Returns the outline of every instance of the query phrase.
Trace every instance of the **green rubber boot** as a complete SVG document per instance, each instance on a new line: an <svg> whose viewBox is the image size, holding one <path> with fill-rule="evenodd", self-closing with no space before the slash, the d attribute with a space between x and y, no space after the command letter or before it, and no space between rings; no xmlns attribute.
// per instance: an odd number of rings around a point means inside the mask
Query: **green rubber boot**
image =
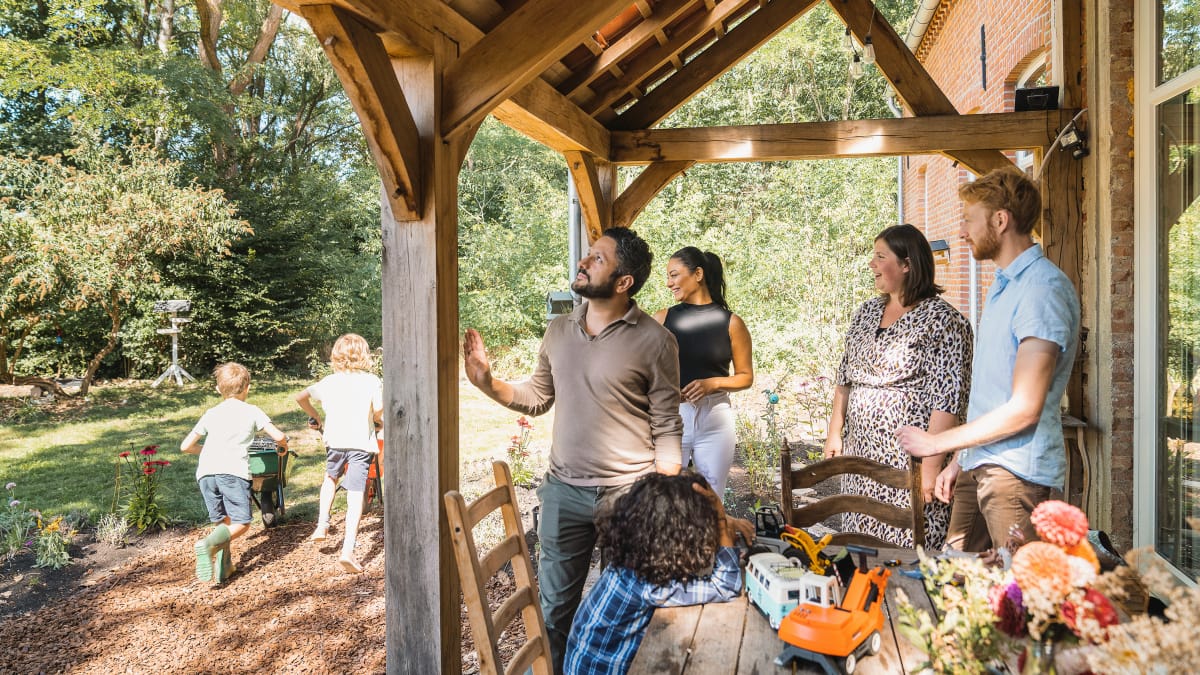
<svg viewBox="0 0 1200 675"><path fill-rule="evenodd" d="M230 533L226 525L221 524L206 537L198 541L194 546L196 557L196 576L199 581L219 581L221 568L218 560L214 559L214 555L217 548L223 546L228 550L228 543L230 539Z"/></svg>
<svg viewBox="0 0 1200 675"><path fill-rule="evenodd" d="M214 565L217 571L217 578L213 580L223 583L232 576L236 569L232 562L230 547L228 543L217 548L215 552L215 560Z"/></svg>

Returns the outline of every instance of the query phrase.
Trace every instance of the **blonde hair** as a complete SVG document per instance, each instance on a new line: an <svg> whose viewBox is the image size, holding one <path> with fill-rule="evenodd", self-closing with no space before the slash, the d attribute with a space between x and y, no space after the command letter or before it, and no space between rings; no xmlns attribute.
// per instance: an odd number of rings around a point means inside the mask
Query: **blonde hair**
<svg viewBox="0 0 1200 675"><path fill-rule="evenodd" d="M213 372L219 393L225 398L231 398L248 390L250 382L250 373L246 367L236 362L229 362L217 366Z"/></svg>
<svg viewBox="0 0 1200 675"><path fill-rule="evenodd" d="M336 341L331 354L331 365L335 372L357 371L370 372L373 364L372 355L369 345L363 337L353 333L343 335Z"/></svg>
<svg viewBox="0 0 1200 675"><path fill-rule="evenodd" d="M1021 234L1029 234L1040 219L1041 211L1041 197L1037 186L1021 171L1015 167L994 170L975 181L962 184L958 189L958 196L966 203L981 203L993 213L1000 210L1007 210L1012 216L1016 231Z"/></svg>

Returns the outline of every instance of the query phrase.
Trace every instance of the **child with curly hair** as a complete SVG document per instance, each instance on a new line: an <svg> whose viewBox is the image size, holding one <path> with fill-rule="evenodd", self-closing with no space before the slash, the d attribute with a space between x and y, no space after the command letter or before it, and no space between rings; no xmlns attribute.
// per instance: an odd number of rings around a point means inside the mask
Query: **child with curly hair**
<svg viewBox="0 0 1200 675"><path fill-rule="evenodd" d="M608 564L580 607L570 632L564 668L566 675L619 674L628 671L655 608L730 601L741 593L742 581L737 552L733 545L733 524L727 520L721 500L700 476L691 474L671 476L654 473L642 477L598 521L599 546Z"/></svg>
<svg viewBox="0 0 1200 675"><path fill-rule="evenodd" d="M318 524L308 540L318 542L327 538L331 506L339 480L347 493L347 507L343 545L339 563L347 572L358 573L363 571L354 554L357 531L361 515L370 463L378 451L377 430L382 425L382 382L372 371L373 359L367 340L356 334L345 334L335 342L331 355L331 365L335 372L296 395L296 402L312 419L309 426L322 431L327 453L326 474L320 492ZM325 414L323 421L313 402L320 402Z"/></svg>

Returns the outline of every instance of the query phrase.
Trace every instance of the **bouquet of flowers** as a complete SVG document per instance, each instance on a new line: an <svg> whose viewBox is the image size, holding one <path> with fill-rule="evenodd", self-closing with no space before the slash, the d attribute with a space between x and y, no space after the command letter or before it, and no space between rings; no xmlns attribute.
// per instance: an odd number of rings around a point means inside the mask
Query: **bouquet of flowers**
<svg viewBox="0 0 1200 675"><path fill-rule="evenodd" d="M968 663L978 664L976 672L986 672L988 665L1020 653L1018 668L1025 672L1053 672L1056 647L1080 644L1098 645L1109 640L1109 629L1118 622L1118 612L1105 591L1115 586L1101 575L1098 558L1087 538L1088 522L1084 512L1060 500L1041 503L1030 516L1040 540L1017 547L1008 570L989 567L979 558L956 558L943 561L922 557L929 593L942 620L936 624L904 601L900 612L909 637L931 655L930 668L937 672L962 672ZM956 643L956 652L944 658L940 652L948 642Z"/></svg>

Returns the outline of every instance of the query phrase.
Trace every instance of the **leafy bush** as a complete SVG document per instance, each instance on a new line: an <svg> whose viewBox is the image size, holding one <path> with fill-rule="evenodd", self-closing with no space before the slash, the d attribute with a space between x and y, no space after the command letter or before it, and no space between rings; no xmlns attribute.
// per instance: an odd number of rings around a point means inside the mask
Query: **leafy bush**
<svg viewBox="0 0 1200 675"><path fill-rule="evenodd" d="M747 473L752 492L759 497L774 495L774 480L778 470L783 437L778 424L777 409L780 399L779 394L769 389L762 391L765 397L765 409L760 418L764 424L761 430L753 419L741 415L736 422L737 435L743 458L743 466Z"/></svg>

